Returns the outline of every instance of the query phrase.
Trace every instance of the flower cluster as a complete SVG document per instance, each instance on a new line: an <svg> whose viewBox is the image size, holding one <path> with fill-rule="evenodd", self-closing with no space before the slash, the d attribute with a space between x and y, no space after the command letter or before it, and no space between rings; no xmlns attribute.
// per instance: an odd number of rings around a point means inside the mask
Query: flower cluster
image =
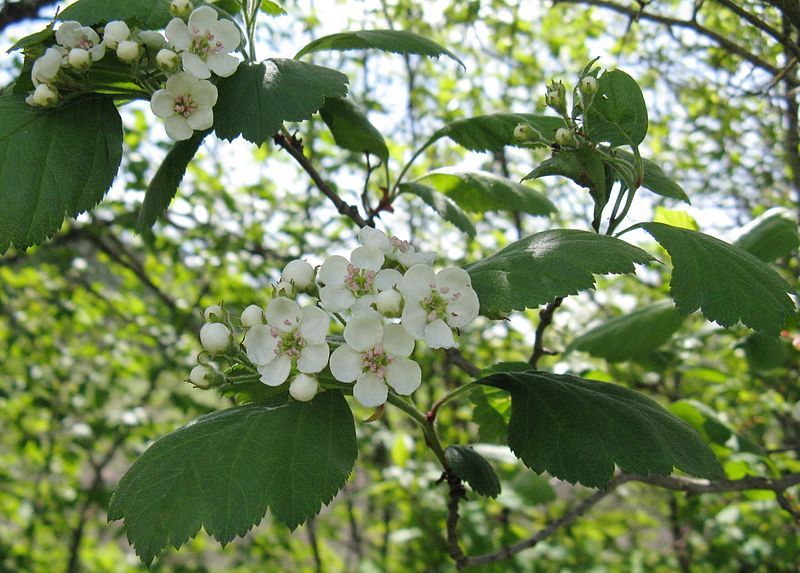
<svg viewBox="0 0 800 573"><path fill-rule="evenodd" d="M210 355L223 355L236 363L236 368L247 367L263 384L276 387L287 383L290 395L300 401L311 400L320 388L319 375L328 367L332 376L338 383L353 384L353 396L366 407L378 407L387 401L390 390L400 395L410 395L421 385L421 367L411 358L418 340L423 340L430 348L451 348L456 346L456 334L478 315L479 300L464 269L451 267L435 272L432 266L436 255L418 251L411 244L366 226L358 235L360 245L347 256L331 255L316 269L304 260L293 260L284 268L280 281L274 285L274 296L265 309L251 304L241 313L240 322L244 335L240 349L233 342L233 328L224 310L216 305L206 309L206 323L200 331L201 344ZM222 377L202 364L193 371L190 380L197 385L208 385ZM333 316L343 324L343 340L331 353L332 340L329 336Z"/></svg>
<svg viewBox="0 0 800 573"><path fill-rule="evenodd" d="M74 21L64 21L55 32L55 45L48 48L32 65L31 78L35 89L26 100L31 106L54 107L63 99L62 92L91 89L87 74L94 63L104 58L108 52L114 52L118 61L130 65L131 80L151 95L151 111L164 121L167 135L177 141L189 139L194 131L208 129L213 125L213 107L217 101L217 88L210 80L213 75L227 77L235 73L240 61L230 53L237 50L243 38L233 21L219 18L216 9L206 5L193 9L189 0L173 0L171 10L174 17L163 31L131 29L125 21L112 21L97 30Z"/></svg>

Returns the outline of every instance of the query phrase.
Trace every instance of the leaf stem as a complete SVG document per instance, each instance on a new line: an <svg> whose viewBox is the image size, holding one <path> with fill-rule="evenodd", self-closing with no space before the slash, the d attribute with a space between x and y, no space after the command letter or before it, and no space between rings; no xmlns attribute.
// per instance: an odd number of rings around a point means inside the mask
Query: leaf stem
<svg viewBox="0 0 800 573"><path fill-rule="evenodd" d="M422 428L426 443L438 460L445 472L449 472L449 466L446 460L443 447L434 426L433 422L428 419L426 415L405 399L395 394L390 394L387 401L391 404L403 411L415 420Z"/></svg>
<svg viewBox="0 0 800 573"><path fill-rule="evenodd" d="M473 381L460 386L448 392L435 401L431 408L425 416L427 421L431 423L435 422L438 411L442 406L460 395L466 392L473 390L477 385L477 381Z"/></svg>

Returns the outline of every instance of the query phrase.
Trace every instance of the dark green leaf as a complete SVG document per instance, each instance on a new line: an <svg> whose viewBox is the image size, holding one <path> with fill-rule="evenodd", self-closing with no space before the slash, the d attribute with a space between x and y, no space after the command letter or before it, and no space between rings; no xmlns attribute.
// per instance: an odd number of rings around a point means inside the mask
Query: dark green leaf
<svg viewBox="0 0 800 573"><path fill-rule="evenodd" d="M279 130L284 121L298 122L307 120L324 105L326 98L346 96L348 80L344 74L328 68L288 59L271 59L259 64L241 64L234 75L219 81L219 100L214 109L214 128L221 138L232 140L240 135L257 145L261 145Z"/></svg>
<svg viewBox="0 0 800 573"><path fill-rule="evenodd" d="M427 146L446 136L463 147L472 151L500 151L506 146L519 146L513 135L517 125L522 123L528 124L539 132L546 141L552 141L556 130L565 126L564 121L558 117L519 113L499 113L487 115L477 116L452 122L435 132L425 145Z"/></svg>
<svg viewBox="0 0 800 573"><path fill-rule="evenodd" d="M453 201L429 186L418 183L402 183L399 187L399 192L412 194L418 196L427 204L434 209L440 217L456 226L460 230L472 237L476 235L476 230L469 218Z"/></svg>
<svg viewBox="0 0 800 573"><path fill-rule="evenodd" d="M693 426L706 440L725 447L731 446L738 451L753 453L757 455L764 455L764 450L748 439L738 434L729 426L718 418L717 413L702 403L692 400L680 400L669 405L669 410L674 414ZM735 436L735 447L730 441L731 436Z"/></svg>
<svg viewBox="0 0 800 573"><path fill-rule="evenodd" d="M170 0L80 0L60 12L59 17L62 21L75 20L86 26L117 20L122 20L146 30L155 30L165 28L172 18L170 11Z"/></svg>
<svg viewBox="0 0 800 573"><path fill-rule="evenodd" d="M787 345L784 339L771 337L758 333L753 333L745 339L742 345L744 349L747 360L751 368L756 371L767 370L784 366L788 352Z"/></svg>
<svg viewBox="0 0 800 573"><path fill-rule="evenodd" d="M528 507L549 503L557 498L556 492L545 477L527 472L520 472L508 484L510 487L505 488L498 501L507 507L523 506Z"/></svg>
<svg viewBox="0 0 800 573"><path fill-rule="evenodd" d="M141 207L137 223L137 232L142 233L151 228L156 221L165 212L176 192L189 164L197 152L203 141L210 132L210 130L195 132L190 139L176 143L168 153L147 188L145 198Z"/></svg>
<svg viewBox="0 0 800 573"><path fill-rule="evenodd" d="M509 391L512 398L512 411L508 431L508 444L517 456L529 467L538 473L545 472L571 483L579 482L590 487L599 487L611 480L616 465L624 470L641 475L669 475L674 467L693 475L709 479L723 477L722 469L711 450L693 428L670 413L654 401L632 390L613 384L542 372L496 374L482 379L480 383Z"/></svg>
<svg viewBox="0 0 800 573"><path fill-rule="evenodd" d="M622 70L605 71L598 81L598 89L586 118L586 131L593 142L607 142L613 146L629 145L638 146L645 138L648 128L648 115L643 95L636 81Z"/></svg>
<svg viewBox="0 0 800 573"><path fill-rule="evenodd" d="M495 498L500 494L501 488L499 479L489 462L472 448L467 446L452 445L446 448L445 455L448 464L456 476L467 482L474 491L480 495Z"/></svg>
<svg viewBox="0 0 800 573"><path fill-rule="evenodd" d="M45 42L53 38L54 34L52 24L45 29L24 37L17 41L12 47L7 50L8 53Z"/></svg>
<svg viewBox="0 0 800 573"><path fill-rule="evenodd" d="M642 264L655 260L641 249L615 238L579 230L559 229L531 235L513 243L487 258L464 267L471 276L473 287L479 296L482 315L490 317L504 316L512 310L535 308L556 298L594 287L594 274L613 274L634 272L634 263Z"/></svg>
<svg viewBox="0 0 800 573"><path fill-rule="evenodd" d="M743 229L743 234L734 244L738 247L754 255L765 262L772 262L789 255L800 245L800 235L798 235L798 226L791 213L783 209L771 209L754 220Z"/></svg>
<svg viewBox="0 0 800 573"><path fill-rule="evenodd" d="M320 51L329 50L344 51L358 49L375 49L400 54L416 54L436 58L443 55L452 59L464 68L463 62L453 53L430 39L406 31L392 30L363 30L357 31L337 33L323 37L313 41L305 46L295 55L296 60L307 54Z"/></svg>
<svg viewBox="0 0 800 573"><path fill-rule="evenodd" d="M732 326L738 321L756 330L777 335L788 316L794 312L794 304L786 293L791 291L790 285L761 260L739 248L699 232L651 222L642 225L667 251L672 258L673 268L671 283L671 294L682 314L689 314L699 308L708 319L726 327Z"/></svg>
<svg viewBox="0 0 800 573"><path fill-rule="evenodd" d="M652 304L612 319L591 330L574 340L567 349L566 353L577 350L587 352L594 356L604 358L610 362L616 362L647 357L667 341L682 324L683 318L671 301L667 300Z"/></svg>
<svg viewBox="0 0 800 573"><path fill-rule="evenodd" d="M451 199L466 211L480 213L491 211L522 212L534 215L549 215L557 210L547 197L525 185L485 172L473 171L475 172L433 172L420 177L418 181L423 181Z"/></svg>
<svg viewBox="0 0 800 573"><path fill-rule="evenodd" d="M351 411L340 392L328 391L320 394L310 403L290 402L281 406L248 405L209 414L157 441L139 458L122 478L111 500L109 520L124 518L127 536L147 565L168 544L178 547L197 534L201 526L223 544L245 534L262 519L267 509L279 520L292 529L319 512L322 505L330 502L347 480L357 456L355 431Z"/></svg>
<svg viewBox="0 0 800 573"><path fill-rule="evenodd" d="M481 442L499 444L505 443L505 439L507 432L507 418L510 407L510 401L506 393L482 387L478 387L470 393L470 401L474 404L472 419L478 426L478 437Z"/></svg>
<svg viewBox="0 0 800 573"><path fill-rule="evenodd" d="M681 186L672 179L654 162L643 158L644 176L641 185L645 188L658 195L690 203L689 198ZM634 166L634 155L624 150L615 150L613 154Z"/></svg>
<svg viewBox="0 0 800 573"><path fill-rule="evenodd" d="M28 105L21 95L0 96L0 254L12 244L20 250L39 243L59 230L65 217L73 217L95 206L103 197L113 181L122 157L122 126L120 117L111 99L97 96L75 100L59 108L45 110Z"/></svg>
<svg viewBox="0 0 800 573"><path fill-rule="evenodd" d="M329 128L337 145L342 148L359 153L372 153L386 163L389 157L389 152L382 134L370 123L365 113L347 98L327 98L323 107L319 110L322 118Z"/></svg>

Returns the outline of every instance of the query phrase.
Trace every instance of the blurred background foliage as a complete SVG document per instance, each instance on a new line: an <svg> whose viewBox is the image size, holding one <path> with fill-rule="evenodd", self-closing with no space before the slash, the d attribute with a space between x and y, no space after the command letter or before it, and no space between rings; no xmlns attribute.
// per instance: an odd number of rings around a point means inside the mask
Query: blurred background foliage
<svg viewBox="0 0 800 573"><path fill-rule="evenodd" d="M168 145L146 107L125 108L125 161L110 196L90 215L68 223L52 241L25 253L9 252L0 265L0 571L143 571L117 524L105 522L109 495L122 473L151 442L201 414L233 404L235 398L200 392L184 382L200 346L196 336L205 306L224 300L234 312L253 302L264 304L285 262L301 255L318 264L324 254L353 248L356 228L338 215L284 153L273 147L206 141L165 218L147 235L134 234L138 205ZM631 219L677 216L663 208L685 210L704 231L733 241L740 227L771 207L785 207L796 222L800 209L797 46L800 19L789 2L538 0L334 1L286 0L287 15L263 19L259 54L290 57L310 39L345 29L392 27L427 36L454 50L466 63L466 72L449 62L373 53L316 54L313 60L347 72L353 97L387 137L394 171L434 130L455 119L499 111L542 112L544 84L553 76L569 82L589 59L600 55L603 67L625 69L643 84L652 120L646 151L687 190L693 206L643 199ZM332 506L292 534L267 516L258 528L223 549L201 534L180 551L167 552L152 568L156 571L381 571L428 572L453 570L444 540L445 496L432 458L410 423L390 413L375 423L357 423L360 455L354 475ZM797 321L776 342L737 328L723 330L692 315L657 353L613 363L578 352L546 357L543 367L622 383L655 397L701 429L724 464L729 478L800 471L800 396ZM582 518L532 549L482 571L771 571L797 571L800 549L797 525L769 491L694 496L628 483ZM589 492L525 470L500 443L507 398L481 390L442 409L440 426L447 443L475 443L501 474L504 492L496 501L471 495L462 508L461 530L466 554L486 552L529 536ZM469 239L414 197L380 220L385 227L459 264L474 260L519 236L557 226L588 229L592 204L581 189L548 178L531 184L556 202L560 212L549 220L516 213L476 213L477 239ZM548 346L560 352L590 327L667 296L668 273L652 268L636 278L600 279L597 290L568 299L549 333ZM481 322L462 337L461 350L480 367L528 358L537 314L530 310L502 323ZM319 119L297 127L315 164L349 202L358 203L364 184L365 158L339 150ZM523 150L478 156L442 141L425 152L414 173L457 164L519 178L546 155ZM55 6L54 1L0 1L1 46L45 25ZM425 409L446 388L464 382L464 375L440 354L417 352L427 380L414 399ZM790 248L771 261L797 287L798 257ZM7 84L21 62L8 55L0 61ZM745 18L743 11L785 36L783 42ZM377 171L368 192L379 196ZM668 256L638 236L663 261ZM356 407L357 419L371 414Z"/></svg>

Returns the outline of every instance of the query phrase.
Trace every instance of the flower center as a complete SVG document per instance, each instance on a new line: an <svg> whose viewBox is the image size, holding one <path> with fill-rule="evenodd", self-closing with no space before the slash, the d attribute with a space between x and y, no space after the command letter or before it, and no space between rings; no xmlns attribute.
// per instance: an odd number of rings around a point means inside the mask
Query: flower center
<svg viewBox="0 0 800 573"><path fill-rule="evenodd" d="M81 49L88 50L94 47L94 45L92 41L85 37L83 37L77 42L76 47Z"/></svg>
<svg viewBox="0 0 800 573"><path fill-rule="evenodd" d="M360 269L349 263L347 269L347 273L344 282L346 288L352 292L357 297L372 293L374 289L374 285L376 274L375 272L367 269Z"/></svg>
<svg viewBox="0 0 800 573"><path fill-rule="evenodd" d="M291 358L295 358L299 356L302 350L306 345L306 341L301 335L298 328L293 329L287 332L282 332L273 326L270 330L270 335L278 341L274 351L276 355L280 355L285 354ZM286 322L290 324L288 320Z"/></svg>
<svg viewBox="0 0 800 573"><path fill-rule="evenodd" d="M218 53L223 49L223 45L221 41L216 39L213 33L208 30L202 34L197 27L192 27L192 41L191 52L205 59L209 56Z"/></svg>
<svg viewBox="0 0 800 573"><path fill-rule="evenodd" d="M364 371L372 372L382 379L386 377L387 368L393 360L392 356L386 353L381 344L380 344L373 348L362 353L362 366Z"/></svg>
<svg viewBox="0 0 800 573"><path fill-rule="evenodd" d="M174 109L175 113L184 117L187 118L193 114L197 109L197 105L193 101L190 95L183 95L175 98L175 104Z"/></svg>
<svg viewBox="0 0 800 573"><path fill-rule="evenodd" d="M448 305L449 301L455 301L462 295L458 291L449 296L449 300L445 297L450 293L450 287L441 287L437 289L436 284L430 283L431 293L420 301L421 306L425 310L428 323L437 319L441 319L445 320L452 315L448 311Z"/></svg>
<svg viewBox="0 0 800 573"><path fill-rule="evenodd" d="M393 235L390 239L390 243L393 248L403 253L407 253L410 247L410 243L405 240L401 240Z"/></svg>

